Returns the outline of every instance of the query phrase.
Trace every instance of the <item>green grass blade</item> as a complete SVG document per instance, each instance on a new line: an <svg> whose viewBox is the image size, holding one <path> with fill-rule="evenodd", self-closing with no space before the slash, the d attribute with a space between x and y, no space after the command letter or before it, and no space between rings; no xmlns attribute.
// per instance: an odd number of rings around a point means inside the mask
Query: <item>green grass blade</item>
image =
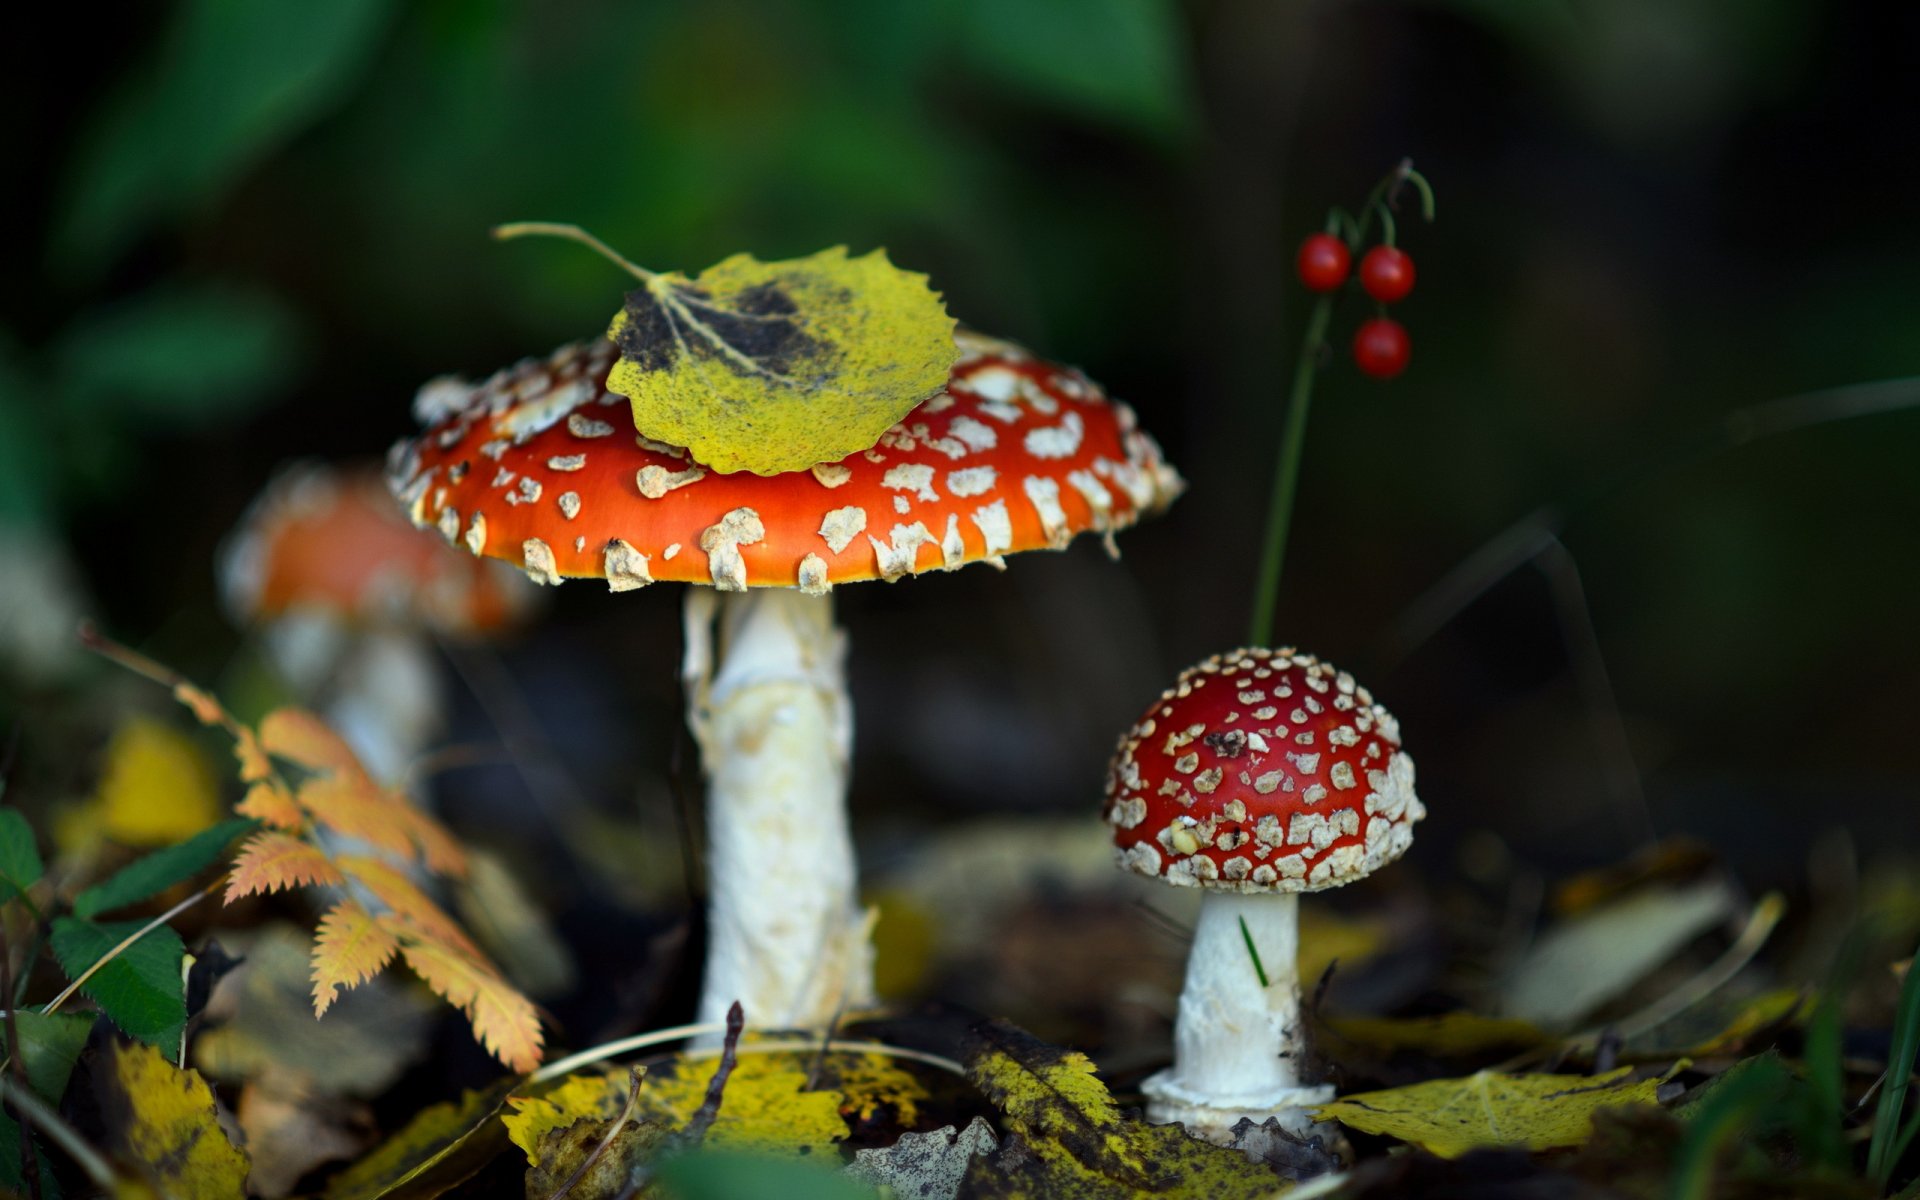
<svg viewBox="0 0 1920 1200"><path fill-rule="evenodd" d="M1920 1044L1920 968L1910 969L1902 988L1895 1021L1886 1078L1880 1091L1868 1156L1868 1176L1880 1189L1885 1190L1909 1134L1901 1134L1901 1117Z"/></svg>

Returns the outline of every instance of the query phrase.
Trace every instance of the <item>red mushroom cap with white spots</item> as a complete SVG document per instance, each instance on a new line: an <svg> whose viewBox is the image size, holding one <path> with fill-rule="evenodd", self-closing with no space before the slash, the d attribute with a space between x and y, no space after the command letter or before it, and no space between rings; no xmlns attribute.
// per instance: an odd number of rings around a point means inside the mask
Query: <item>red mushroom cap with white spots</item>
<svg viewBox="0 0 1920 1200"><path fill-rule="evenodd" d="M1353 882L1403 854L1425 809L1415 794L1413 763L1400 747L1397 721L1348 675L1296 650L1242 649L1188 668L1122 739L1109 771L1107 818L1113 826L1121 866L1180 885L1239 891L1317 891Z"/></svg>
<svg viewBox="0 0 1920 1200"><path fill-rule="evenodd" d="M554 584L567 577L603 578L617 592L660 580L711 584L725 591L773 585L823 593L836 583L900 577L1039 548L1060 548L1081 531L1109 534L1168 504L1184 486L1129 411L1076 371L1041 361L1011 344L963 333L947 389L922 403L867 451L806 470L771 476L712 473L689 459L685 451L635 434L628 400L604 388L616 349L605 341L572 344L543 361L527 361L473 389L446 381L428 385L415 405L426 432L395 447L388 480L416 524L433 527L472 552L520 564L535 581Z"/></svg>
<svg viewBox="0 0 1920 1200"><path fill-rule="evenodd" d="M536 593L515 573L450 552L439 540L412 527L396 513L381 473L373 466L335 468L304 461L283 469L271 480L221 550L220 584L228 609L240 621L270 620L293 613L323 613L357 625L422 627L452 634L490 633L514 623L529 611Z"/></svg>

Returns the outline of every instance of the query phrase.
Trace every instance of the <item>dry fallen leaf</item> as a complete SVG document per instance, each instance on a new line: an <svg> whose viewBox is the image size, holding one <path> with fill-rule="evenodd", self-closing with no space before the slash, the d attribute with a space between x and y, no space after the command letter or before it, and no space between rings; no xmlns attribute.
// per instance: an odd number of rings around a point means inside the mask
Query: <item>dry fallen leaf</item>
<svg viewBox="0 0 1920 1200"><path fill-rule="evenodd" d="M1315 1121L1335 1119L1356 1131L1398 1138L1442 1157L1454 1157L1476 1148L1515 1145L1537 1150L1580 1145L1591 1135L1593 1113L1605 1108L1658 1103L1660 1085L1685 1065L1677 1065L1665 1076L1634 1080L1632 1066L1595 1076L1531 1074L1515 1075L1484 1071L1462 1078L1432 1080L1404 1087L1345 1096L1315 1110Z"/></svg>
<svg viewBox="0 0 1920 1200"><path fill-rule="evenodd" d="M107 1045L92 1065L92 1082L102 1125L99 1148L121 1164L135 1167L159 1193L177 1200L232 1200L245 1194L249 1165L247 1154L233 1145L219 1123L211 1090L198 1073L173 1066L155 1047L115 1042Z"/></svg>

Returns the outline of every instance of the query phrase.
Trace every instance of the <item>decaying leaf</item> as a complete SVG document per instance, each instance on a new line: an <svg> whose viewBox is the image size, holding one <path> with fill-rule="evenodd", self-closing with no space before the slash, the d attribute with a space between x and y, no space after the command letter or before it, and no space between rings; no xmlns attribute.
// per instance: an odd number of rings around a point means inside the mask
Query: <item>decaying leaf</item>
<svg viewBox="0 0 1920 1200"><path fill-rule="evenodd" d="M705 1145L795 1157L829 1154L848 1131L841 1109L850 1102L837 1090L805 1090L814 1055L794 1052L752 1053L740 1053ZM548 1132L582 1120L609 1120L621 1111L629 1089L624 1071L616 1074L586 1073L575 1075L557 1090L530 1101L514 1100L517 1115L506 1118L523 1150ZM712 1056L684 1056L650 1069L640 1088L635 1117L670 1130L686 1127L705 1099L716 1061ZM828 1058L869 1057L833 1054Z"/></svg>
<svg viewBox="0 0 1920 1200"><path fill-rule="evenodd" d="M303 1082L272 1071L265 1078L242 1087L235 1111L252 1163L248 1190L271 1200L291 1194L302 1177L323 1164L350 1159L369 1143L364 1105L312 1092Z"/></svg>
<svg viewBox="0 0 1920 1200"><path fill-rule="evenodd" d="M572 1179L566 1194L569 1200L610 1200L625 1194L638 1169L654 1156L669 1136L669 1131L651 1122L610 1119L583 1119L562 1128L545 1131L530 1154L532 1162L526 1176L526 1195L532 1199L553 1196Z"/></svg>
<svg viewBox="0 0 1920 1200"><path fill-rule="evenodd" d="M409 1123L372 1152L329 1180L325 1200L427 1200L445 1193L472 1176L506 1145L506 1134L497 1115L518 1081L505 1079L489 1089L465 1092L459 1100L434 1105L420 1111Z"/></svg>
<svg viewBox="0 0 1920 1200"><path fill-rule="evenodd" d="M894 1196L916 1200L953 1200L973 1158L993 1153L998 1147L998 1140L986 1119L977 1116L961 1131L951 1125L925 1133L905 1133L890 1148L857 1150L854 1162L845 1168L848 1175L875 1188L889 1188Z"/></svg>
<svg viewBox="0 0 1920 1200"><path fill-rule="evenodd" d="M100 1148L120 1164L145 1176L160 1194L179 1200L232 1200L245 1194L249 1165L248 1155L233 1145L219 1124L210 1087L196 1072L175 1067L155 1047L114 1042L93 1062L92 1081L102 1123Z"/></svg>
<svg viewBox="0 0 1920 1200"><path fill-rule="evenodd" d="M1652 886L1583 912L1547 931L1510 973L1503 988L1503 1012L1549 1029L1561 1029L1578 1022L1628 989L1692 940L1732 916L1737 909L1731 888L1722 880L1712 879L1682 887Z"/></svg>
<svg viewBox="0 0 1920 1200"><path fill-rule="evenodd" d="M1176 1125L1151 1125L1123 1117L1088 1057L1045 1044L1003 1021L978 1026L969 1058L970 1076L979 1090L1004 1114L1006 1127L1014 1133L995 1156L972 1160L960 1194L972 1198L1047 1198L1051 1200L1146 1195L1224 1200L1273 1196L1283 1185L1278 1176L1236 1151L1196 1139Z"/></svg>
<svg viewBox="0 0 1920 1200"><path fill-rule="evenodd" d="M1482 1071L1463 1078L1432 1080L1404 1087L1346 1096L1315 1110L1316 1121L1335 1119L1358 1131L1398 1138L1442 1157L1454 1157L1476 1148L1513 1145L1539 1150L1579 1145L1591 1134L1593 1114L1598 1110L1638 1104L1658 1104L1660 1085L1683 1067L1682 1063L1665 1075L1635 1080L1630 1066L1597 1076L1532 1074L1516 1075Z"/></svg>
<svg viewBox="0 0 1920 1200"><path fill-rule="evenodd" d="M696 461L718 472L749 471L764 475L801 470L869 449L916 405L941 389L957 356L953 321L923 275L898 269L880 249L856 259L839 246L801 259L765 262L740 253L692 278L678 273L649 274L627 300L607 334L622 350L606 386L631 400L635 428L649 438L689 448Z"/></svg>
<svg viewBox="0 0 1920 1200"><path fill-rule="evenodd" d="M507 1101L509 1111L501 1118L509 1139L525 1153L530 1164L538 1162L537 1148L545 1134L585 1121L600 1121L616 1116L623 1097L612 1075L604 1072L572 1074L544 1092L510 1096Z"/></svg>
<svg viewBox="0 0 1920 1200"><path fill-rule="evenodd" d="M178 730L150 717L135 716L118 729L108 747L106 768L97 791L93 821L109 838L130 846L164 846L183 840L217 821L221 814L214 774L196 743Z"/></svg>
<svg viewBox="0 0 1920 1200"><path fill-rule="evenodd" d="M314 1018L310 996L310 938L290 925L276 924L260 931L242 945L245 961L216 987L204 1013L208 1026L196 1034L192 1046L195 1065L210 1077L227 1082L257 1081L271 1074L296 1077L303 1092L369 1098L383 1093L421 1056L429 1031L434 1003L416 989L382 977L340 998L323 1021Z"/></svg>
<svg viewBox="0 0 1920 1200"><path fill-rule="evenodd" d="M1260 1124L1243 1117L1230 1128L1230 1147L1287 1179L1302 1181L1326 1175L1340 1168L1339 1139L1316 1133L1301 1137L1284 1128L1277 1117L1270 1117Z"/></svg>

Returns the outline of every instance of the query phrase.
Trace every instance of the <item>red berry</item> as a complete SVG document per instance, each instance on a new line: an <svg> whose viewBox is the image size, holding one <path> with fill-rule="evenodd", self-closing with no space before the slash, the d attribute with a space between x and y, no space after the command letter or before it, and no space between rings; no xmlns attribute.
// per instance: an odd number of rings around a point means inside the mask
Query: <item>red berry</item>
<svg viewBox="0 0 1920 1200"><path fill-rule="evenodd" d="M1368 294L1382 303L1395 303L1405 298L1414 287L1415 271L1413 261L1409 255L1394 247L1382 245L1374 247L1363 256L1359 271L1361 284Z"/></svg>
<svg viewBox="0 0 1920 1200"><path fill-rule="evenodd" d="M1303 241L1297 254L1296 269L1301 282L1310 290L1316 292L1330 292L1340 287L1347 279L1351 264L1350 252L1345 243L1333 235L1324 232L1311 235Z"/></svg>
<svg viewBox="0 0 1920 1200"><path fill-rule="evenodd" d="M1366 320L1358 327L1353 343L1353 356L1362 373L1383 380L1393 378L1406 369L1410 358L1410 340L1406 331L1397 321L1383 317Z"/></svg>

